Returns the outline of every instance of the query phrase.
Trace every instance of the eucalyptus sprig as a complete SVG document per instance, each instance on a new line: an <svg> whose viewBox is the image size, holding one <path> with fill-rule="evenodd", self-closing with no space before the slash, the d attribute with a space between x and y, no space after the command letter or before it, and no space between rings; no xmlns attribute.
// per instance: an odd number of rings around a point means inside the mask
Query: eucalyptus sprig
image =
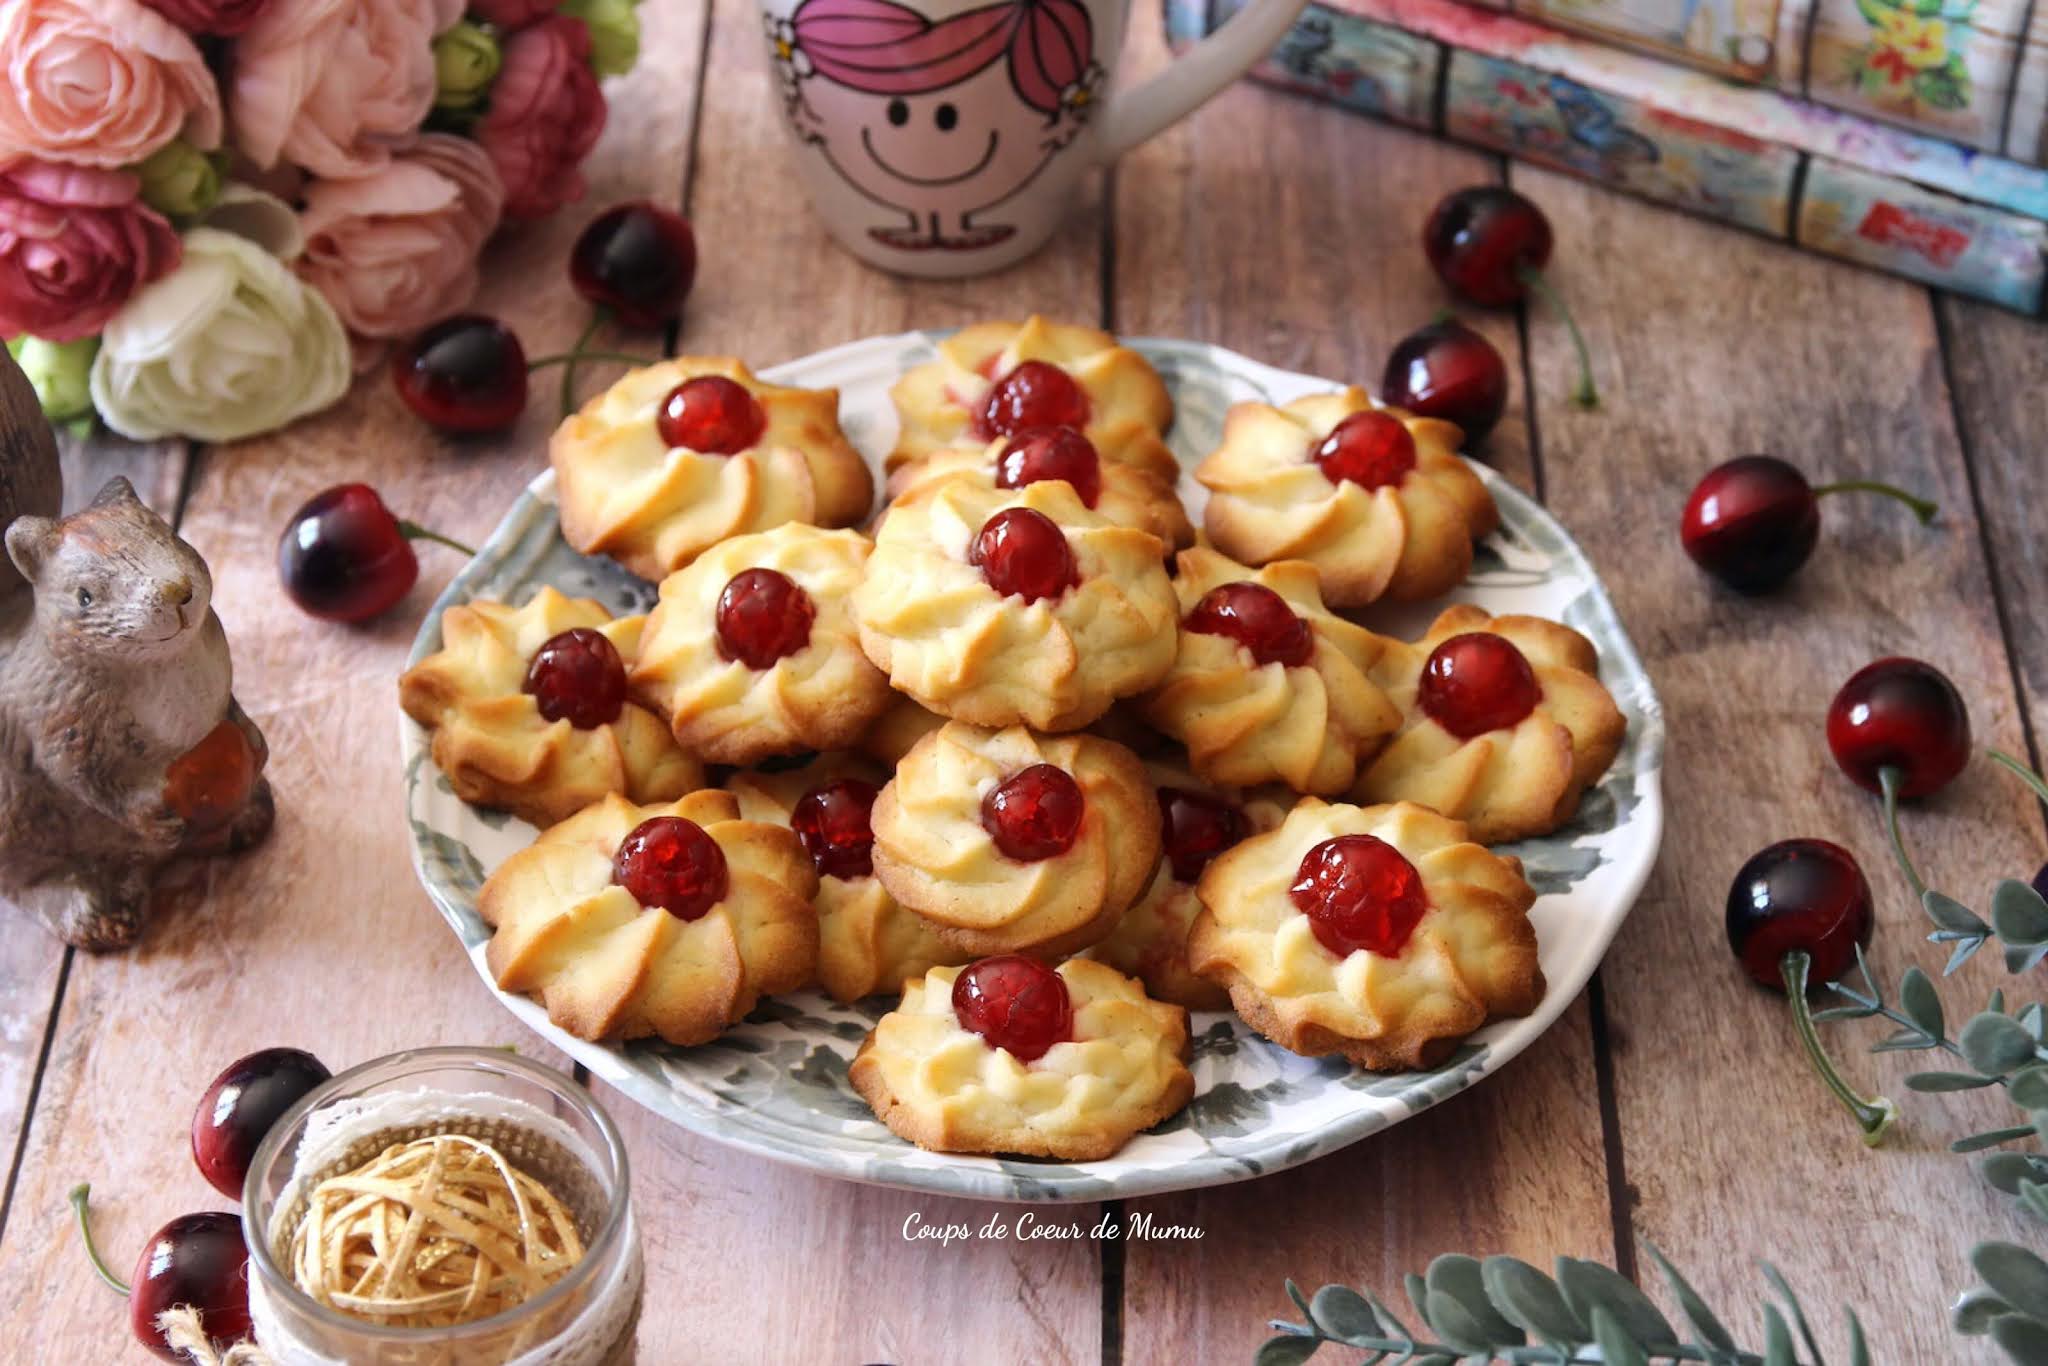
<svg viewBox="0 0 2048 1366"><path fill-rule="evenodd" d="M1929 941L1952 946L1943 975L1952 974L1992 938L2000 940L2009 973L2025 973L2048 958L2048 898L2026 882L2016 879L2001 880L1993 890L1988 921L1949 895L1925 887L1899 835L1897 821L1896 770L1886 770L1886 826L1897 863L1934 927ZM2048 803L2048 782L2024 763L1997 749L1986 749L1986 757L2017 775L2044 803Z"/></svg>
<svg viewBox="0 0 2048 1366"><path fill-rule="evenodd" d="M1762 1350L1743 1349L1713 1310L1655 1246L1645 1243L1687 1325L1683 1338L1655 1303L1627 1278L1601 1263L1560 1256L1553 1277L1514 1257L1439 1256L1422 1275L1406 1275L1404 1289L1427 1334L1417 1334L1375 1294L1328 1284L1306 1298L1291 1279L1285 1289L1307 1321L1272 1320L1277 1335L1260 1346L1255 1366L1296 1366L1330 1343L1364 1350L1366 1366L1387 1362L1435 1366L1503 1361L1511 1366L1647 1366L1653 1362L1697 1362L1720 1366L1826 1366L1805 1311L1783 1275L1766 1261L1761 1272L1781 1303L1765 1306ZM1852 1309L1845 1311L1849 1335L1849 1366L1867 1366L1871 1360L1861 1323ZM1986 1307L1986 1327L2000 1319L2026 1316L1994 1287L1997 1308Z"/></svg>

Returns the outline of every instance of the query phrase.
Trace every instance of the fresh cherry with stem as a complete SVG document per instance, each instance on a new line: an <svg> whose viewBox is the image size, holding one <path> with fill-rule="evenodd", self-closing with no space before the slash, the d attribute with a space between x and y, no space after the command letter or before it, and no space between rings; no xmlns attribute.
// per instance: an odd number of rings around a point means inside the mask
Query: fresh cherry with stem
<svg viewBox="0 0 2048 1366"><path fill-rule="evenodd" d="M1870 480L1835 481L1816 487L1791 463L1768 455L1745 455L1723 463L1706 473L1693 488L1680 519L1681 542L1687 554L1705 571L1739 593L1754 594L1772 589L1791 577L1810 558L1821 530L1819 498L1842 492L1875 492L1904 502L1925 525L1937 514L1937 505L1889 484Z"/></svg>
<svg viewBox="0 0 2048 1366"><path fill-rule="evenodd" d="M1460 427L1468 445L1477 445L1491 432L1504 412L1508 394L1508 373L1502 356L1484 336L1456 319L1443 316L1398 341L1388 358L1382 382L1381 400L1418 416L1446 420Z"/></svg>
<svg viewBox="0 0 2048 1366"><path fill-rule="evenodd" d="M1747 860L1732 882L1726 902L1725 925L1729 947L1748 974L1762 985L1786 993L1800 1042L1826 1086L1856 1119L1865 1143L1874 1147L1896 1118L1896 1107L1886 1097L1863 1098L1842 1078L1819 1039L1807 993L1812 987L1836 982L1856 961L1860 948L1869 942L1875 921L1870 887L1853 855L1836 844L1816 839L1791 839L1771 845Z"/></svg>
<svg viewBox="0 0 2048 1366"><path fill-rule="evenodd" d="M1894 853L1917 902L1923 900L1927 890L1904 847L1898 824L1899 801L1929 796L1949 784L1966 766L1972 750L1968 711L1952 682L1939 670L1923 661L1896 656L1877 660L1852 675L1833 698L1826 715L1826 737L1837 764L1853 782L1883 797L1886 829Z"/></svg>
<svg viewBox="0 0 2048 1366"><path fill-rule="evenodd" d="M1555 242L1548 219L1534 203L1506 186L1482 185L1457 190L1438 202L1426 222L1423 235L1424 251L1437 274L1456 294L1478 305L1501 308L1520 303L1534 292L1564 319L1577 353L1580 375L1571 401L1589 409L1599 403L1587 346L1571 312L1543 274Z"/></svg>
<svg viewBox="0 0 2048 1366"><path fill-rule="evenodd" d="M359 623L378 616L404 598L418 578L418 562L409 541L423 538L473 557L475 550L439 533L394 516L375 490L365 484L344 484L321 491L296 511L280 537L277 555L280 580L289 598L309 615L328 621Z"/></svg>
<svg viewBox="0 0 2048 1366"><path fill-rule="evenodd" d="M179 1362L186 1357L172 1348L158 1322L159 1315L182 1305L196 1311L203 1332L218 1350L248 1337L251 1331L247 1277L248 1251L238 1215L215 1211L183 1215L167 1223L148 1240L133 1272L132 1284L120 1280L107 1265L93 1238L89 1214L90 1185L81 1183L70 1192L70 1199L90 1262L103 1281L130 1300L130 1326L137 1340L156 1357Z"/></svg>
<svg viewBox="0 0 2048 1366"><path fill-rule="evenodd" d="M546 368L584 360L611 360L637 365L649 363L647 358L581 349L527 360L520 338L500 320L479 314L463 314L440 320L399 347L392 356L393 384L405 405L432 428L461 436L503 432L517 423L528 402L530 374Z"/></svg>

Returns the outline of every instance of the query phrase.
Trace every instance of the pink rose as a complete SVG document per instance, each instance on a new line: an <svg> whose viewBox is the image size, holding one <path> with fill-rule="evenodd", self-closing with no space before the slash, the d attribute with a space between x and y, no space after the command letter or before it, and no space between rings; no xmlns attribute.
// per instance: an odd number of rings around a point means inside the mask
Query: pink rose
<svg viewBox="0 0 2048 1366"><path fill-rule="evenodd" d="M0 165L29 156L109 168L140 162L180 134L203 150L219 145L222 115L213 77L190 36L135 0L11 0L0 6L0 63L8 78L0 97Z"/></svg>
<svg viewBox="0 0 2048 1366"><path fill-rule="evenodd" d="M507 31L522 28L554 12L559 0L470 0L468 10L471 15Z"/></svg>
<svg viewBox="0 0 2048 1366"><path fill-rule="evenodd" d="M131 175L83 167L25 160L0 173L0 335L32 334L51 341L71 341L97 334L137 289L173 269L181 258L180 240L168 221L138 200L139 182Z"/></svg>
<svg viewBox="0 0 2048 1366"><path fill-rule="evenodd" d="M474 134L494 161L506 191L505 215L521 219L544 217L583 195L586 185L578 167L603 132L607 107L589 63L590 45L588 31L580 20L555 15L513 33L504 43L502 70L491 89L489 107Z"/></svg>
<svg viewBox="0 0 2048 1366"><path fill-rule="evenodd" d="M249 158L266 171L285 161L327 177L359 177L385 166L393 151L410 146L432 107L437 85L431 39L461 16L461 0L294 0L266 8L236 43L229 102L234 140Z"/></svg>
<svg viewBox="0 0 2048 1366"><path fill-rule="evenodd" d="M226 36L239 35L250 27L272 0L142 0L148 5L188 32Z"/></svg>
<svg viewBox="0 0 2048 1366"><path fill-rule="evenodd" d="M404 336L467 305L476 290L478 251L499 221L503 191L489 155L469 139L443 134L425 134L414 148L396 156L386 168L360 180L318 180L308 188L301 218L307 245L297 264L298 272L327 298L348 328L360 337L386 339Z"/></svg>

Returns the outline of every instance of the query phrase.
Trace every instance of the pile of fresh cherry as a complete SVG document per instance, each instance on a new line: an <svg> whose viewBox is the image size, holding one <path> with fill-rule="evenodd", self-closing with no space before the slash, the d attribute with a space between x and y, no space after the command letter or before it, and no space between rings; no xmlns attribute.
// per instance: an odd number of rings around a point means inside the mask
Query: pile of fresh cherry
<svg viewBox="0 0 2048 1366"><path fill-rule="evenodd" d="M171 1220L147 1240L129 1283L122 1282L108 1267L94 1244L88 1216L89 1186L81 1185L70 1194L89 1255L102 1279L129 1299L131 1329L144 1347L166 1360L185 1360L170 1344L159 1319L173 1309L188 1308L197 1313L202 1332L219 1350L248 1337L251 1327L247 1272L248 1251L240 1215L217 1211L187 1214ZM270 1048L246 1056L225 1069L202 1095L191 1125L192 1153L202 1176L225 1197L240 1200L256 1148L284 1114L332 1074L311 1054L291 1048Z"/></svg>

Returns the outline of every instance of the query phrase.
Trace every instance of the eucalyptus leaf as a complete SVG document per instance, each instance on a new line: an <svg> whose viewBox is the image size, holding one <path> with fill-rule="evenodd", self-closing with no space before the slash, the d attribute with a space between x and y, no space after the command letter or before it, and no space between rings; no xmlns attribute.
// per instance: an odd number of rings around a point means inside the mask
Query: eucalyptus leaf
<svg viewBox="0 0 2048 1366"><path fill-rule="evenodd" d="M2048 1319L2048 1264L2032 1251L2011 1243L1988 1241L1975 1245L1970 1254L1970 1263L1986 1286L2019 1312Z"/></svg>
<svg viewBox="0 0 2048 1366"><path fill-rule="evenodd" d="M1652 1350L1678 1344L1678 1334L1660 1309L1632 1282L1604 1264L1560 1256L1555 1265L1557 1283L1571 1308L1592 1325L1596 1314L1603 1311L1634 1341Z"/></svg>
<svg viewBox="0 0 2048 1366"><path fill-rule="evenodd" d="M1956 1333L1972 1336L1981 1336L1987 1333L1993 1319L2000 1315L2011 1312L2011 1307L1994 1293L1981 1287L1974 1287L1961 1294L1950 1309L1950 1324Z"/></svg>
<svg viewBox="0 0 2048 1366"><path fill-rule="evenodd" d="M1945 1021L1941 1000L1931 980L1924 971L1916 966L1908 968L1902 976L1899 992L1901 1008L1920 1030L1931 1038L1941 1038L1945 1032Z"/></svg>
<svg viewBox="0 0 2048 1366"><path fill-rule="evenodd" d="M1327 1337L1352 1345L1362 1346L1383 1336L1381 1325L1367 1301L1354 1290L1340 1285L1325 1285L1316 1292L1309 1308L1310 1319Z"/></svg>
<svg viewBox="0 0 2048 1366"><path fill-rule="evenodd" d="M1427 1306L1428 1287L1426 1282L1422 1276L1411 1272L1404 1275L1403 1282L1405 1291L1418 1316L1426 1323L1428 1319Z"/></svg>
<svg viewBox="0 0 2048 1366"><path fill-rule="evenodd" d="M1775 1307L1767 1305L1764 1310L1765 1334L1764 1366L1798 1366L1793 1340L1786 1322Z"/></svg>
<svg viewBox="0 0 2048 1366"><path fill-rule="evenodd" d="M1908 1088L1917 1092L1930 1093L1952 1092L1977 1089L1997 1084L1997 1078L1963 1073L1931 1071L1911 1074L1904 1079Z"/></svg>
<svg viewBox="0 0 2048 1366"><path fill-rule="evenodd" d="M1923 897L1923 908L1930 919L1942 929L1970 934L1986 934L1990 928L1985 921L1960 902L1938 891L1928 890Z"/></svg>
<svg viewBox="0 0 2048 1366"><path fill-rule="evenodd" d="M2014 1074L2009 1080L2009 1094L2014 1104L2028 1110L2048 1109L2048 1065L2036 1064L2027 1067Z"/></svg>
<svg viewBox="0 0 2048 1366"><path fill-rule="evenodd" d="M2021 1126L1982 1132L1952 1141L1950 1145L1950 1152L1961 1153L1974 1152L2018 1139L2033 1136L2036 1131L2033 1126Z"/></svg>
<svg viewBox="0 0 2048 1366"><path fill-rule="evenodd" d="M2039 1220L2048 1221L2048 1183L2030 1181L2021 1181L2017 1194L2017 1198L2022 1208Z"/></svg>
<svg viewBox="0 0 2048 1366"><path fill-rule="evenodd" d="M1879 1013L1877 1007L1859 1004L1832 1007L1812 1012L1812 1018L1817 1023L1853 1020L1868 1018Z"/></svg>
<svg viewBox="0 0 2048 1366"><path fill-rule="evenodd" d="M1520 1345L1526 1341L1526 1336L1517 1324L1502 1314L1490 1300L1481 1262L1463 1254L1445 1254L1434 1259L1427 1268L1425 1277L1433 1307L1437 1294L1448 1295L1467 1313L1488 1346ZM1435 1323L1434 1313L1428 1317Z"/></svg>
<svg viewBox="0 0 2048 1366"><path fill-rule="evenodd" d="M2007 879L1999 882L1992 895L1990 905L1990 922L1995 934L2007 944L2029 947L2048 943L2048 900L2027 883L2016 879Z"/></svg>
<svg viewBox="0 0 2048 1366"><path fill-rule="evenodd" d="M1285 1289L1287 1294L1300 1311L1306 1316L1312 1317L1310 1302L1295 1281L1290 1277L1285 1280Z"/></svg>
<svg viewBox="0 0 2048 1366"><path fill-rule="evenodd" d="M2005 1013L2005 995L2002 987L1992 989L1986 1009L1986 1013L2001 1015Z"/></svg>
<svg viewBox="0 0 2048 1366"><path fill-rule="evenodd" d="M1985 937L1973 937L1957 943L1942 971L1945 976L1953 974L1977 952L1987 940Z"/></svg>
<svg viewBox="0 0 2048 1366"><path fill-rule="evenodd" d="M1608 1366L1649 1366L1649 1357L1631 1334L1604 1305L1595 1305L1591 1313L1591 1326L1595 1342L1600 1348L1603 1362Z"/></svg>
<svg viewBox="0 0 2048 1366"><path fill-rule="evenodd" d="M2048 1181L2048 1160L2033 1154L2007 1152L1989 1155L1980 1162L1979 1169L1987 1184L2008 1195L2019 1195L2021 1183L2028 1180Z"/></svg>
<svg viewBox="0 0 2048 1366"><path fill-rule="evenodd" d="M1289 1335L1280 1335L1269 1339L1261 1345L1255 1356L1255 1366L1298 1366L1313 1356L1321 1344L1318 1338Z"/></svg>
<svg viewBox="0 0 2048 1366"><path fill-rule="evenodd" d="M1821 1366L1822 1355L1814 1333L1796 1294L1779 1269L1768 1260L1761 1260L1760 1267L1765 1279L1781 1298L1812 1358L1815 1366Z"/></svg>
<svg viewBox="0 0 2048 1366"><path fill-rule="evenodd" d="M2048 1041L2048 1013L2040 1003L2032 1003L2016 1013L2015 1017L2038 1042Z"/></svg>
<svg viewBox="0 0 2048 1366"><path fill-rule="evenodd" d="M2048 956L2048 944L2023 947L2009 946L2005 948L2004 955L2008 972L2014 975L2022 975L2029 972Z"/></svg>
<svg viewBox="0 0 2048 1366"><path fill-rule="evenodd" d="M1868 1345L1863 1327L1854 1309L1850 1307L1845 1312L1850 1338L1850 1359L1849 1366L1872 1366Z"/></svg>
<svg viewBox="0 0 2048 1366"><path fill-rule="evenodd" d="M1367 1292L1366 1298L1369 1305L1374 1311L1380 1321L1393 1331L1391 1335L1412 1345L1415 1336L1396 1314L1374 1294ZM1419 1278L1410 1276L1410 1280L1419 1282Z"/></svg>
<svg viewBox="0 0 2048 1366"><path fill-rule="evenodd" d="M2011 1017L1987 1011L1976 1015L1963 1025L1957 1040L1965 1058L1976 1071L1992 1076L2002 1076L2034 1060L2037 1045L2027 1030Z"/></svg>
<svg viewBox="0 0 2048 1366"><path fill-rule="evenodd" d="M1481 1262L1482 1277L1491 1302L1504 1316L1528 1332L1554 1343L1579 1343L1586 1340L1588 1326L1583 1317L1573 1310L1553 1280L1530 1264L1508 1256L1492 1256Z"/></svg>
<svg viewBox="0 0 2048 1366"><path fill-rule="evenodd" d="M1992 1320L1989 1331L1991 1338L2017 1366L2048 1366L2048 1324L2019 1314L2006 1314Z"/></svg>
<svg viewBox="0 0 2048 1366"><path fill-rule="evenodd" d="M1644 1246L1664 1277L1694 1333L1701 1340L1700 1345L1726 1351L1734 1349L1734 1340L1725 1327L1691 1286L1653 1243L1645 1240Z"/></svg>
<svg viewBox="0 0 2048 1366"><path fill-rule="evenodd" d="M1491 1357L1494 1346L1503 1345L1493 1341L1478 1316L1468 1311L1463 1301L1447 1290L1427 1290L1425 1320L1443 1344L1465 1354Z"/></svg>

